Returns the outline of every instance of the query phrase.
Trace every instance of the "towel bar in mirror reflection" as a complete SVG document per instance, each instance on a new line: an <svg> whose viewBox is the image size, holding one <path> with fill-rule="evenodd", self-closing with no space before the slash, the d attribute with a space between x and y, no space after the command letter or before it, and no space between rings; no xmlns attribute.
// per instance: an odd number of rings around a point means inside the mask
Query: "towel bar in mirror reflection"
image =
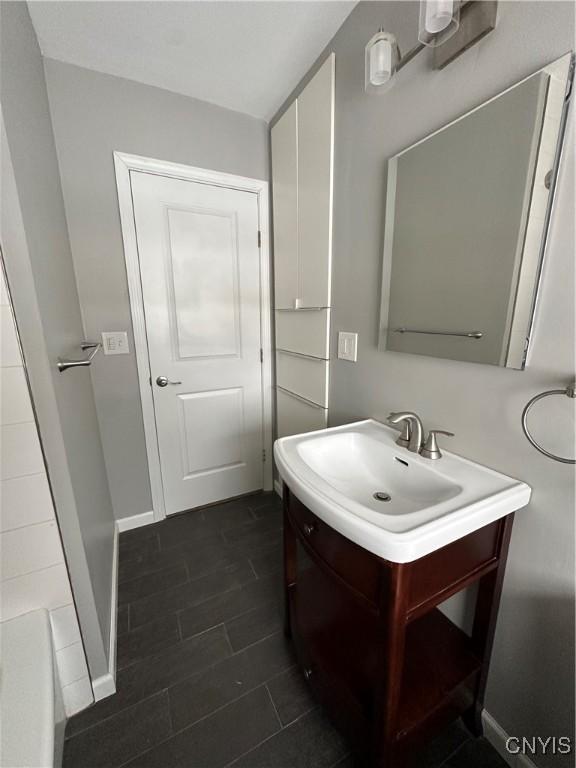
<svg viewBox="0 0 576 768"><path fill-rule="evenodd" d="M479 331L471 331L465 332L430 330L412 329L404 327L393 328L395 333L425 334L430 335L453 336L470 338L475 339L480 339L483 337L483 333Z"/></svg>

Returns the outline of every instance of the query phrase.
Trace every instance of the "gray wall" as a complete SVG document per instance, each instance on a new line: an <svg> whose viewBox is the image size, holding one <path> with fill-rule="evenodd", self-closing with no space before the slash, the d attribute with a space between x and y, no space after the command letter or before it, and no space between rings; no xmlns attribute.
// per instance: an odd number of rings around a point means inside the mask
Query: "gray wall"
<svg viewBox="0 0 576 768"><path fill-rule="evenodd" d="M363 49L380 25L397 34L402 52L416 44L418 4L403 2L369 2L358 5L327 48L336 52L336 140L332 347L330 423L337 424L369 416L384 420L389 411L405 408L417 410L427 427L442 427L455 431L450 449L528 482L534 490L530 506L517 513L491 668L487 700L487 709L510 735L570 735L574 726L574 474L570 467L553 462L538 454L523 437L520 426L521 408L534 393L564 384L574 378L574 315L573 148L567 151L560 181L531 356L525 372L377 350L387 158L570 50L574 40L574 5L567 2L500 2L497 30L442 71L431 69L429 52L422 53L400 72L392 89L383 96L369 96L363 92ZM547 402L541 413L559 429L539 425L539 438L569 455L573 449L570 403L557 400ZM358 364L336 360L336 337L339 330L359 332ZM539 757L535 761L542 766L572 766L573 756Z"/></svg>
<svg viewBox="0 0 576 768"><path fill-rule="evenodd" d="M8 158L3 163L4 176L2 207L2 232L5 261L34 398L68 564L93 677L107 673L114 524L89 371L79 370L60 375L55 366L56 358L74 353L84 336L68 236L41 56L25 2L2 2L1 7L1 66L0 97L15 187L12 194ZM22 229L17 228L21 213Z"/></svg>
<svg viewBox="0 0 576 768"><path fill-rule="evenodd" d="M45 68L73 257L86 333L97 339L102 331L127 330L130 338L130 355L102 358L93 373L94 391L114 511L117 518L143 513L152 509L126 277L113 162L113 150L263 179L268 177L267 128L263 121L157 88L52 60L45 60Z"/></svg>

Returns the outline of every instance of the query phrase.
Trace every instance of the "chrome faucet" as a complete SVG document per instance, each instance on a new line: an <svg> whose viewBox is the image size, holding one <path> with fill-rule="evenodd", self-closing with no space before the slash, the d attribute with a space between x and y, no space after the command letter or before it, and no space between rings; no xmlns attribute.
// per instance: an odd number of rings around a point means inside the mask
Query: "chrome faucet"
<svg viewBox="0 0 576 768"><path fill-rule="evenodd" d="M423 428L422 423L418 415L412 412L404 411L399 412L393 412L387 417L390 424L398 424L404 421L404 426L401 435L396 441L397 444L408 448L409 451L419 453L423 442Z"/></svg>
<svg viewBox="0 0 576 768"><path fill-rule="evenodd" d="M398 424L402 423L402 430L400 436L396 439L396 444L407 448L412 452L418 453L424 458L435 460L441 458L442 454L437 444L436 435L441 434L447 436L454 436L454 434L445 430L435 429L430 431L425 443L423 439L424 434L422 423L418 415L412 412L404 411L399 412L391 412L387 418L388 422L392 424Z"/></svg>

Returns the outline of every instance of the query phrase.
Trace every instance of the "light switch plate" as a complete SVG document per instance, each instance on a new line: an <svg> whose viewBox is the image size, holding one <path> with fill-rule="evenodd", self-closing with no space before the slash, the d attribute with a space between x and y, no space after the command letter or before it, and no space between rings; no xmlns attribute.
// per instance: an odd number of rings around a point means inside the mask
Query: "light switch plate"
<svg viewBox="0 0 576 768"><path fill-rule="evenodd" d="M350 332L338 332L338 358L341 359L356 362L357 360L357 350L358 334Z"/></svg>
<svg viewBox="0 0 576 768"><path fill-rule="evenodd" d="M102 344L104 355L111 355L128 354L129 350L127 332L102 332Z"/></svg>

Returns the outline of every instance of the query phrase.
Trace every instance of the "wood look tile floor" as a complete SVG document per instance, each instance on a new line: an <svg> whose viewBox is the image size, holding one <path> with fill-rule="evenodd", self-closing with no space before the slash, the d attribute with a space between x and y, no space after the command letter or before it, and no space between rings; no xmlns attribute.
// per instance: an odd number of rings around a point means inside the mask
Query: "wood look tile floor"
<svg viewBox="0 0 576 768"><path fill-rule="evenodd" d="M290 644L282 634L281 545L281 504L276 494L261 494L183 514L154 525L121 534L119 550L117 693L73 717L67 725L63 768L308 768L350 768L357 766L345 742L313 700L297 668ZM414 768L505 768L506 764L484 739L473 740L459 723L455 723L415 758Z"/></svg>

